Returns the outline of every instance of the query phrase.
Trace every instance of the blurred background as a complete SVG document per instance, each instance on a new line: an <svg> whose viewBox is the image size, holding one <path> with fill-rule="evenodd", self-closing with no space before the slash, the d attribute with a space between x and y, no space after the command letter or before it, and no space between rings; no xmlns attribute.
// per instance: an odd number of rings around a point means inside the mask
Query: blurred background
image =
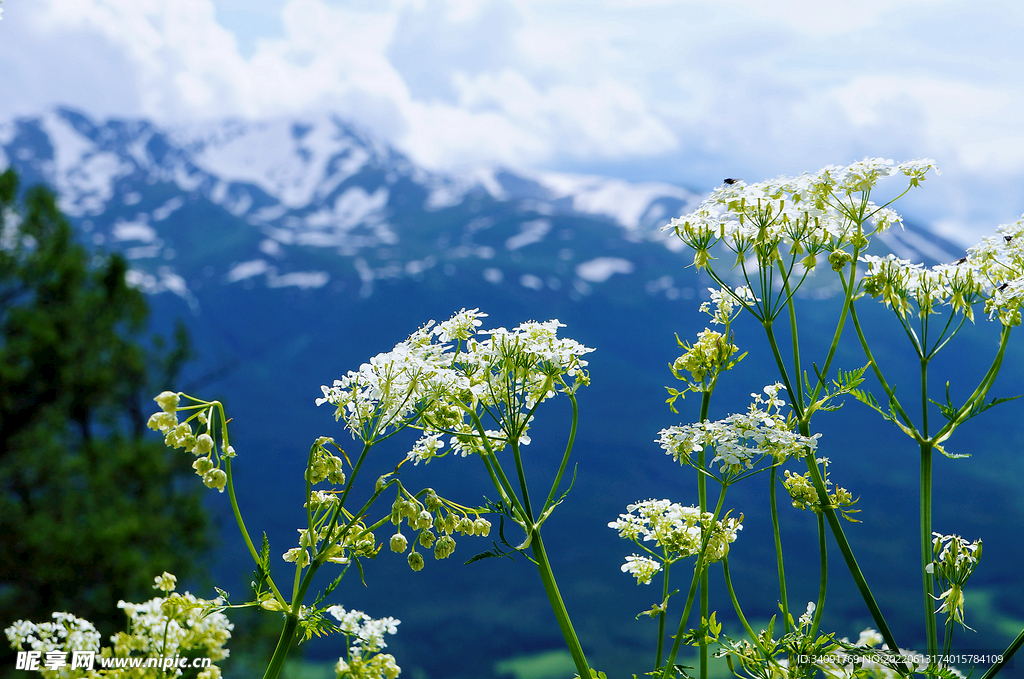
<svg viewBox="0 0 1024 679"><path fill-rule="evenodd" d="M313 406L321 386L398 342L425 321L480 306L494 326L558 317L568 335L592 347L592 386L582 392L577 484L546 528L555 571L591 661L614 677L644 671L653 656L653 622L633 618L659 598L618 569L633 548L605 526L631 502L652 497L695 503L695 481L653 443L660 428L695 418L698 404L685 401L675 416L664 403L678 337L691 339L707 322L696 310L711 282L688 266L693 257L659 229L730 176L752 181L871 157L936 159L942 171L896 205L908 223L874 248L930 264L956 261L967 247L1024 211L1021 34L1024 10L1001 2L536 2L261 0L7 0L0 26L0 167L14 170L1 197L44 246L4 261L1 483L6 517L0 591L0 624L62 608L117 629L116 599L143 600L152 575L174 568L194 593L212 597L215 583L242 599L252 570L223 495L199 494L189 468L137 426L150 411L149 395L167 387L225 400L234 429L240 506L252 531L267 530L275 556L292 546L302 518L302 470L310 441L319 434L349 440L326 409ZM491 544L465 539L454 557L411 574L403 558L383 554L333 595L340 604L404 621L388 647L412 679L572 676L538 579L528 561L461 563ZM985 540L984 559L968 590L968 632L957 632L964 648L1001 650L1024 624L1020 531L1024 522L1019 401L991 410L962 429L947 447L972 458L936 461L935 530ZM922 645L917 544L917 453L902 434L855 402L814 420L838 481L863 499L850 538L902 646ZM731 490L729 505L747 517L731 561L748 617L765 623L777 610L764 477ZM720 386L712 417L745 408L751 392L776 379L759 326L739 323L736 340L751 355ZM934 366L956 395L969 393L991 359L997 333L980 317ZM781 506L794 611L817 593L814 516ZM405 481L470 505L480 502L487 480L473 459L447 459L404 471ZM833 284L822 272L801 300L807 355L819 360L837 314ZM824 627L853 638L871 622L836 553ZM553 472L567 432L568 404L554 402L539 415L528 462L539 478ZM897 384L915 390L916 366L887 310L862 303ZM338 638L305 644L292 671L325 678L340 651ZM235 654L259 659L271 649L257 619L240 619ZM1022 382L1022 353L1014 341L993 395L1016 396ZM389 472L411 442L395 439L372 464ZM727 600L715 601L727 633L740 632ZM863 366L859 347L846 343L838 365ZM878 195L890 198L902 189L894 179Z"/></svg>

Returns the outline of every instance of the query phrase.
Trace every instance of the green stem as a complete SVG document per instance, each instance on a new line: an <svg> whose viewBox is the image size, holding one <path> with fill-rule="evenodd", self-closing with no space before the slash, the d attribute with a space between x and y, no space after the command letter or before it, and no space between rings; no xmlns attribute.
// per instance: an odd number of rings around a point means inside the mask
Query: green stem
<svg viewBox="0 0 1024 679"><path fill-rule="evenodd" d="M928 440L929 431L927 386L928 382L928 360L922 357L920 361L920 370L922 421L921 435L924 440L920 445L920 535L921 557L926 634L929 655L937 655L938 637L934 601L934 576L926 570L928 565L933 559L931 542L932 536L932 461L933 444Z"/></svg>
<svg viewBox="0 0 1024 679"><path fill-rule="evenodd" d="M789 632L789 612L787 590L780 531L778 519L778 511L776 497L776 480L775 467L769 470L770 477L769 484L771 515L775 546L780 592L780 600L782 607L784 630Z"/></svg>
<svg viewBox="0 0 1024 679"><path fill-rule="evenodd" d="M298 623L298 615L290 612L285 617L285 623L270 663L264 675L264 679L276 679L281 671L297 629Z"/></svg>
<svg viewBox="0 0 1024 679"><path fill-rule="evenodd" d="M706 567L700 574L700 612L701 620L707 619L709 612L709 581ZM701 472L698 476L698 492L701 517L707 510L707 498L706 475ZM699 647L699 671L700 679L707 679L707 645L702 637ZM712 390L702 392L700 422L707 421ZM701 470L705 470L706 460L706 447L702 447L698 454L698 465Z"/></svg>
<svg viewBox="0 0 1024 679"><path fill-rule="evenodd" d="M899 648L869 587L844 533L837 514L830 502L820 471L812 454L805 458L812 482L817 492L823 512L852 577L879 630L890 649ZM809 427L806 423L800 422L801 435L809 436ZM906 667L901 662L900 670L906 673Z"/></svg>
<svg viewBox="0 0 1024 679"><path fill-rule="evenodd" d="M706 554L709 541L722 509L727 488L724 486L718 500L715 511L710 523L710 528L706 531L702 530L702 543L695 567L694 576L677 633L667 661L662 674L662 679L669 679L669 669L674 666L684 633L685 628L695 595L697 585L706 573Z"/></svg>
<svg viewBox="0 0 1024 679"><path fill-rule="evenodd" d="M935 615L934 576L925 570L932 561L932 459L933 447L931 442L921 442L920 449L921 454L920 471L920 540L923 583L923 592L926 630L929 655L937 655L937 625Z"/></svg>
<svg viewBox="0 0 1024 679"><path fill-rule="evenodd" d="M547 556L539 529L534 529L531 544L533 553L544 588L556 617L557 621L580 677L584 679L590 679L590 668L559 591Z"/></svg>
<svg viewBox="0 0 1024 679"><path fill-rule="evenodd" d="M722 560L725 583L732 603L741 623L754 644L769 662L773 662L774 660L768 650L763 647L760 640L749 624L742 611L734 590L731 579L728 563L728 558L726 555Z"/></svg>
<svg viewBox="0 0 1024 679"><path fill-rule="evenodd" d="M827 589L828 571L828 564L827 547L824 516L820 513L816 514L818 529L818 533L820 556L820 576L819 593L815 611L813 618L810 635L812 639L816 638L823 612Z"/></svg>
<svg viewBox="0 0 1024 679"><path fill-rule="evenodd" d="M567 395L572 405L572 417L569 436L565 450L557 473L548 496L541 511L542 517L554 503L558 489L573 448L578 424L578 405L574 393L568 390Z"/></svg>
<svg viewBox="0 0 1024 679"><path fill-rule="evenodd" d="M802 396L794 387L791 382L775 338L771 321L766 319L763 325L772 353L777 365L779 372L790 398L790 404L794 412L798 419L803 420L804 416L804 410Z"/></svg>
<svg viewBox="0 0 1024 679"><path fill-rule="evenodd" d="M663 573L663 597L662 602L665 607L660 613L658 617L658 633L656 653L656 662L654 666L655 672L661 667L664 647L664 638L667 614L667 600L669 596L669 575L670 563L666 560Z"/></svg>

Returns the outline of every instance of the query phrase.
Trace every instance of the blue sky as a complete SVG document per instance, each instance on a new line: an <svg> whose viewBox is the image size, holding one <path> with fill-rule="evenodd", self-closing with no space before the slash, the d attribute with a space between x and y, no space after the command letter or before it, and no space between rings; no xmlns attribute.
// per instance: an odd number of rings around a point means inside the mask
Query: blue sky
<svg viewBox="0 0 1024 679"><path fill-rule="evenodd" d="M332 111L369 129L430 168L456 168L487 164L605 174L636 180L660 180L706 190L728 175L753 181L873 156L935 158L945 173L903 206L903 211L965 242L1024 211L1024 4L978 0L801 1L525 0L8 0L0 29L0 119L37 112L56 104L72 105L98 116L146 116L170 125L229 116L268 118Z"/></svg>

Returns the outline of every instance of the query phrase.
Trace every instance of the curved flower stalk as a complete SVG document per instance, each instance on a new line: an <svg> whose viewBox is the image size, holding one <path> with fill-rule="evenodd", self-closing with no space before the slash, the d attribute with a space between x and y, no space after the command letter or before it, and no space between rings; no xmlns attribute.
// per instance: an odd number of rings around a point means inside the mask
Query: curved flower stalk
<svg viewBox="0 0 1024 679"><path fill-rule="evenodd" d="M45 679L92 679L102 677L113 679L144 679L180 677L184 674L180 666L172 666L164 660L184 657L209 658L211 662L196 675L198 679L220 679L220 667L212 663L226 659L230 652L224 647L234 628L225 615L217 610L223 603L222 599L204 600L187 593L173 593L176 587L176 577L166 572L156 578L154 587L164 594L139 604L121 601L117 604L128 616L127 630L111 636L111 646L101 647L101 637L91 622L66 613L56 612L52 614L54 622L36 623L20 620L4 631L13 649L40 652L39 673ZM157 667L129 667L130 659L140 659L159 658ZM52 653L64 663L50 663L47 656Z"/></svg>

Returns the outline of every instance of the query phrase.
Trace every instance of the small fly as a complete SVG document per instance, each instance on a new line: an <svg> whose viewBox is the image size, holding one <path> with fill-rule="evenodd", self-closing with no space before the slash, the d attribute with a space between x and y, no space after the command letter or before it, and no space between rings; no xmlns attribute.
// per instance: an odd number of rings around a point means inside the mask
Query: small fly
<svg viewBox="0 0 1024 679"><path fill-rule="evenodd" d="M728 185L733 185L739 182L741 182L744 180L737 178L726 178L722 181Z"/></svg>

